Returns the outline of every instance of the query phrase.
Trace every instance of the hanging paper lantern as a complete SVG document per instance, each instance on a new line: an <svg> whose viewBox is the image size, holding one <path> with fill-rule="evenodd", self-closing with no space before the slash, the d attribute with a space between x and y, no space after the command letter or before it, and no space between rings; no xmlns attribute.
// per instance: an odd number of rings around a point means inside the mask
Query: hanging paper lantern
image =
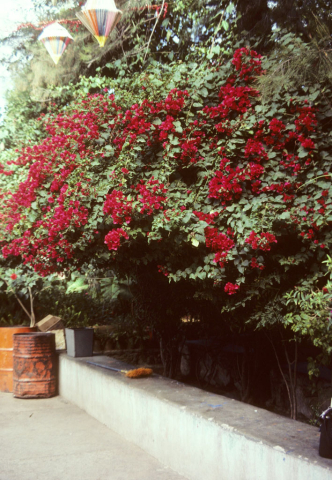
<svg viewBox="0 0 332 480"><path fill-rule="evenodd" d="M58 23L54 23L44 28L38 39L42 42L48 51L55 64L57 64L67 46L74 39L65 28Z"/></svg>
<svg viewBox="0 0 332 480"><path fill-rule="evenodd" d="M108 37L122 16L122 11L118 10L115 5L114 0L88 0L87 2L80 12L76 13L76 15L84 25L97 40L100 46L103 47Z"/></svg>

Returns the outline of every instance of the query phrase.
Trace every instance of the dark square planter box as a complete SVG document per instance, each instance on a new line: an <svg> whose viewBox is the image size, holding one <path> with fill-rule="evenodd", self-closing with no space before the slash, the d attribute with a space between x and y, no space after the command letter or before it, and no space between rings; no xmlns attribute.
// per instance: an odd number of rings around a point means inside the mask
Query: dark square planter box
<svg viewBox="0 0 332 480"><path fill-rule="evenodd" d="M74 357L84 357L93 356L93 340L94 332L92 328L66 328L65 330L67 349L67 355Z"/></svg>

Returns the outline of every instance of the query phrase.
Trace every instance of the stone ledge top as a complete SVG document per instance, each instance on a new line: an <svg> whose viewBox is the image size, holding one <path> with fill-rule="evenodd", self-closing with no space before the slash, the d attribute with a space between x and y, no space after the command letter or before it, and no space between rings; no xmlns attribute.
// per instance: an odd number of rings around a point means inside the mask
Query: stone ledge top
<svg viewBox="0 0 332 480"><path fill-rule="evenodd" d="M150 378L130 379L117 372L107 369L109 367L125 370L136 368L111 357L101 355L99 356L74 358L62 353L67 359L90 369L96 370L100 374L107 376L113 381L124 383L135 389L144 391L144 395L155 397L161 401L169 403L185 413L219 425L221 429L241 435L253 441L262 443L287 455L295 456L311 463L317 464L330 470L332 476L332 460L321 458L318 453L320 433L318 428L273 413L268 411L221 395L215 394L154 374ZM104 366L96 366L87 362L94 362Z"/></svg>

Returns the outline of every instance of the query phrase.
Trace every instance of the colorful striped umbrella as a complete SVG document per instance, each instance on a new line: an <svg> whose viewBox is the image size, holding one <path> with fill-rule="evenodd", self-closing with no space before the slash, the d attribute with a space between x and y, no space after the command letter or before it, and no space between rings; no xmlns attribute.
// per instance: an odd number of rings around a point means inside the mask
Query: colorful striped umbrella
<svg viewBox="0 0 332 480"><path fill-rule="evenodd" d="M57 64L67 46L74 39L65 28L58 23L54 23L44 28L44 29L38 38L44 45L48 51L55 64Z"/></svg>
<svg viewBox="0 0 332 480"><path fill-rule="evenodd" d="M114 0L88 0L84 7L76 15L84 25L98 41L100 47L104 47L107 38L122 16L122 11L118 10L115 5Z"/></svg>

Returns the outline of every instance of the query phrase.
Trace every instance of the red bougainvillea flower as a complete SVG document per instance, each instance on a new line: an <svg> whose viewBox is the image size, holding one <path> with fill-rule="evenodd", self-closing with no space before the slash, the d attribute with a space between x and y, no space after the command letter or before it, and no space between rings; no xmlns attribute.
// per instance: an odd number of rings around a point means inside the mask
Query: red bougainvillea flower
<svg viewBox="0 0 332 480"><path fill-rule="evenodd" d="M256 268L262 270L265 268L264 265L259 264L256 258L254 257L252 257L251 262L251 268Z"/></svg>
<svg viewBox="0 0 332 480"><path fill-rule="evenodd" d="M106 200L104 204L103 210L104 214L110 214L115 224L123 224L125 220L125 222L129 224L131 220L132 208L132 202L127 200L122 191L113 190L112 193L106 196Z"/></svg>
<svg viewBox="0 0 332 480"><path fill-rule="evenodd" d="M206 227L205 232L206 242L206 246L216 253L215 255L214 262L219 264L221 268L223 268L229 251L234 247L234 241L226 235L220 232L219 233L217 228Z"/></svg>
<svg viewBox="0 0 332 480"><path fill-rule="evenodd" d="M225 285L224 290L228 295L232 295L236 293L239 288L239 285L235 284L233 284L230 282L229 282Z"/></svg>
<svg viewBox="0 0 332 480"><path fill-rule="evenodd" d="M251 245L253 249L259 249L265 251L270 251L271 247L271 243L277 243L276 237L272 234L268 233L269 232L259 234L253 231L252 231L248 238L245 239L245 242Z"/></svg>
<svg viewBox="0 0 332 480"><path fill-rule="evenodd" d="M163 274L164 276L168 276L169 274L169 273L166 267L161 265L157 265L158 271L159 272Z"/></svg>
<svg viewBox="0 0 332 480"><path fill-rule="evenodd" d="M121 237L126 238L124 239L129 239L127 232L126 232L121 228L117 228L119 229L111 230L105 237L105 242L104 242L107 246L109 250L116 250L120 247L120 243Z"/></svg>

